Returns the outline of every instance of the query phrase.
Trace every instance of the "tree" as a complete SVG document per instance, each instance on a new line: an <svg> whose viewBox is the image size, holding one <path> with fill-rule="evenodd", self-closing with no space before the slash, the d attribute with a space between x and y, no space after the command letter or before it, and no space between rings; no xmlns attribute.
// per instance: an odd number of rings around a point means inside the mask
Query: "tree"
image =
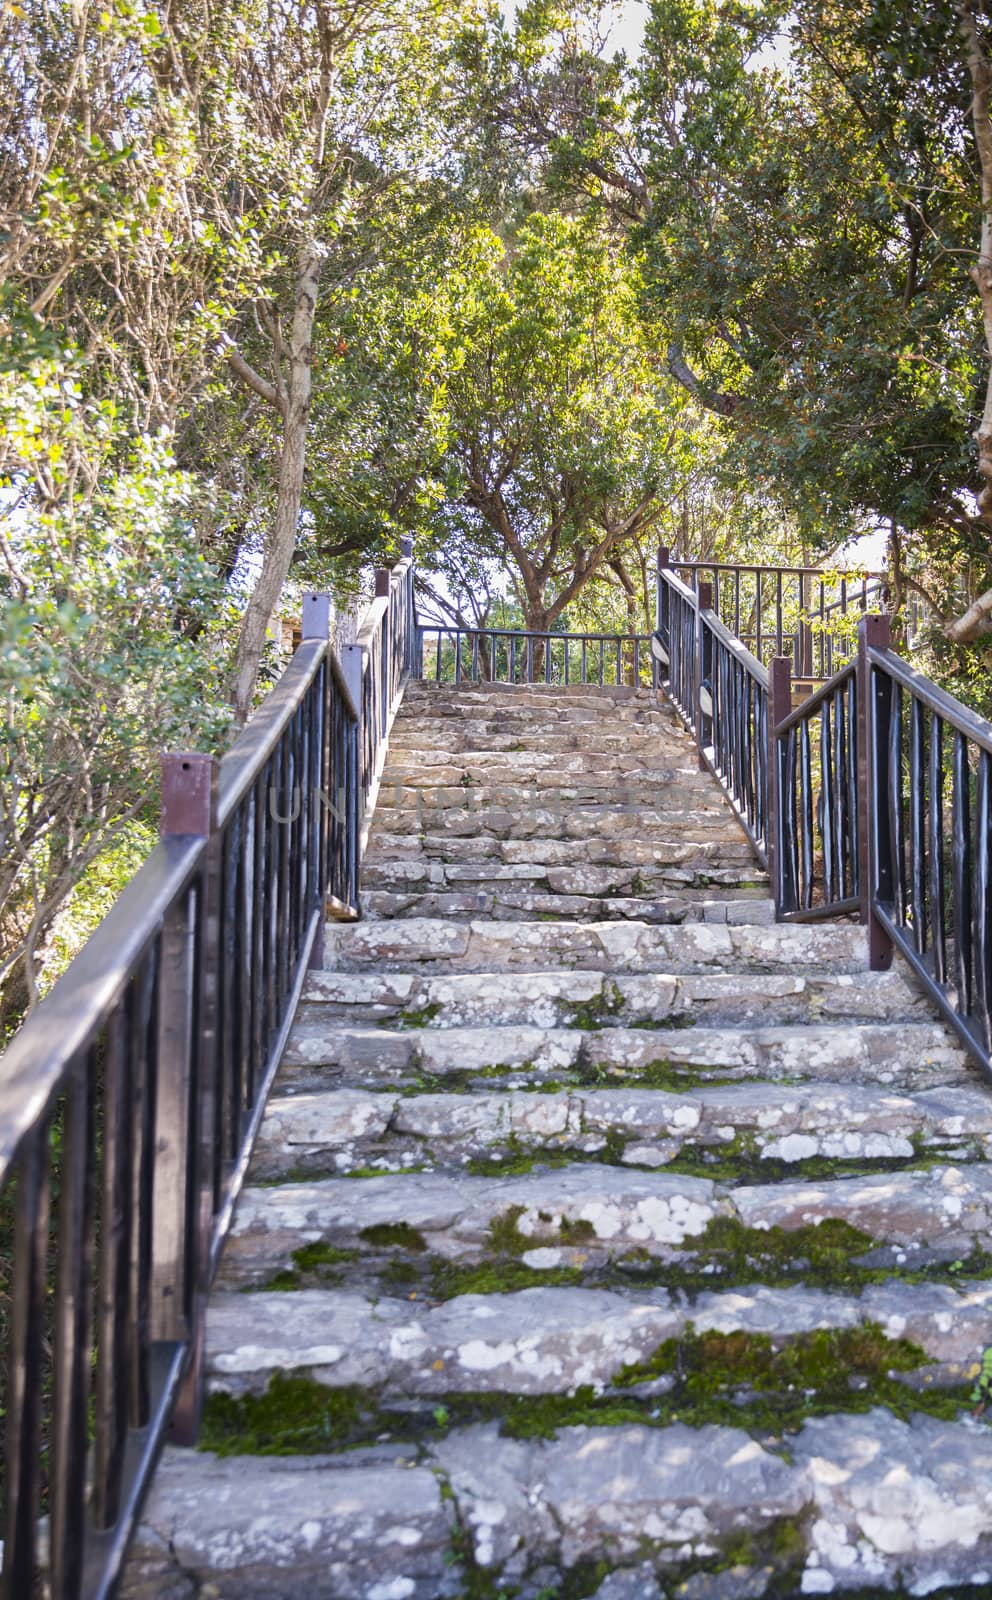
<svg viewBox="0 0 992 1600"><path fill-rule="evenodd" d="M462 262L453 263L444 285L444 358L436 378L447 413L449 442L441 468L448 491L433 520L435 540L443 544L455 531L478 558L507 562L528 629L549 630L592 579L653 527L667 498L686 470L690 447L687 408L645 345L637 314L637 277L593 220L537 214L522 225L505 246L493 233L478 229Z"/></svg>

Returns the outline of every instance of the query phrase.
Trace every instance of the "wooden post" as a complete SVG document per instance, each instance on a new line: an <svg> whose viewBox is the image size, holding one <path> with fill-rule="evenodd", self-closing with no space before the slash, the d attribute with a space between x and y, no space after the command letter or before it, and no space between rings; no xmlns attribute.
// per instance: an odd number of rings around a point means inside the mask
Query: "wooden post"
<svg viewBox="0 0 992 1600"><path fill-rule="evenodd" d="M336 803L336 796L332 801L331 786L338 775L330 772L330 731L328 723L329 678L321 706L317 735L320 745L318 765L320 792L311 797L316 826L308 846L316 855L316 872L325 874L323 881L317 882L314 888L316 904L321 913L308 962L309 969L322 968L325 954L325 919L323 915L328 887L326 876L330 828L330 803ZM312 593L304 595L302 604L301 633L303 641L315 640L329 645L332 615L331 599L328 594Z"/></svg>
<svg viewBox="0 0 992 1600"><path fill-rule="evenodd" d="M212 756L186 752L162 757L161 837L194 836L208 841L197 894L183 897L169 913L162 928L158 1006L158 1067L154 1113L154 1168L150 1329L153 1341L191 1342L192 1360L175 1408L170 1437L177 1444L193 1445L198 1434L203 1390L203 1353L209 1256L214 1204L213 1170L217 1137L219 1056L216 1033L218 992L220 839L216 831L218 765Z"/></svg>
<svg viewBox="0 0 992 1600"><path fill-rule="evenodd" d="M700 702L704 680L710 681L710 693L712 697L711 671L712 665L712 653L711 642L703 627L703 612L713 610L713 588L710 582L699 582L697 594L696 627L697 631L696 646L695 703L694 707L696 727L697 759L700 771L710 770L702 752L706 746L704 713Z"/></svg>
<svg viewBox="0 0 992 1600"><path fill-rule="evenodd" d="M868 657L869 649L889 649L891 635L889 617L873 614L861 617L858 627L857 683L857 795L860 919L867 927L870 970L887 970L892 963L893 943L873 913L872 896L883 867L877 857L877 824L888 812L887 786L891 779L887 764L887 738L880 742L873 738L873 728L886 707L879 703L872 707L872 674ZM876 688L876 700L885 691Z"/></svg>
<svg viewBox="0 0 992 1600"><path fill-rule="evenodd" d="M780 919L785 908L784 904L782 864L782 811L781 766L776 728L791 712L791 659L785 656L775 656L770 663L766 735L767 739L766 757L767 795L766 838L769 876L776 916Z"/></svg>

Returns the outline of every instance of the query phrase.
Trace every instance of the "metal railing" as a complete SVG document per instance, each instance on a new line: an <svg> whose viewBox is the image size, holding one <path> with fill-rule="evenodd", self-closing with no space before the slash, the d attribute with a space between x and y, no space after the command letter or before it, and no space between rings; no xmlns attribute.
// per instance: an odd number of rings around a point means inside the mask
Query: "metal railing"
<svg viewBox="0 0 992 1600"><path fill-rule="evenodd" d="M445 624L421 624L417 630L416 676L443 683L484 682L514 685L535 683L558 686L651 686L655 682L650 635L537 631L501 629L467 629Z"/></svg>
<svg viewBox="0 0 992 1600"><path fill-rule="evenodd" d="M831 676L849 652L849 645L835 631L841 619L856 617L885 604L888 592L888 576L878 572L848 574L804 566L772 566L711 561L679 561L663 546L660 564L674 572L695 593L703 582L709 585L711 606L730 633L767 667L775 656L790 656L794 675L806 679L824 679Z"/></svg>
<svg viewBox="0 0 992 1600"><path fill-rule="evenodd" d="M696 738L700 762L718 777L769 871L777 918L789 922L856 914L866 927L870 968L885 969L897 947L974 1059L992 1077L992 726L920 674L890 648L890 619L873 613L859 619L856 656L794 707L791 655L778 656L767 671L731 634L714 612L709 585L702 581L693 592L665 564L665 551L659 557L657 657L663 686Z"/></svg>
<svg viewBox="0 0 992 1600"><path fill-rule="evenodd" d="M655 651L660 680L696 740L700 768L711 771L720 782L763 865L768 865L768 770L769 671L728 630L712 608L712 590L704 581L694 593L660 562L668 552L659 553L657 633Z"/></svg>
<svg viewBox="0 0 992 1600"><path fill-rule="evenodd" d="M407 677L415 670L418 642L414 587L414 565L411 539L401 539L402 559L393 569L378 569L375 574L376 597L366 613L354 644L342 648L342 668L353 700L359 712L361 731L361 844L363 848L384 762L389 732Z"/></svg>
<svg viewBox="0 0 992 1600"><path fill-rule="evenodd" d="M163 1439L192 1443L198 1428L206 1299L308 968L321 960L324 914L357 915L361 824L389 723L414 651L412 565L410 553L388 579L360 637L356 698L329 644L330 604L325 596L306 597L300 649L224 759L186 753L163 758L161 841L0 1060L0 1257L9 1275L0 1311L4 1319L5 1513L1 1596L24 1600L43 1583L52 1600L94 1600L111 1594Z"/></svg>

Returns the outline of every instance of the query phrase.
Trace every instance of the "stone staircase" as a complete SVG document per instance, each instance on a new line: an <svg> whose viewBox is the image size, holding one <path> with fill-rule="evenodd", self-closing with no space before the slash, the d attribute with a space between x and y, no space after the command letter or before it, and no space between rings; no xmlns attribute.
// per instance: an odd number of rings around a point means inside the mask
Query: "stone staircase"
<svg viewBox="0 0 992 1600"><path fill-rule="evenodd" d="M992 1098L903 971L867 972L863 931L849 924L775 926L761 873L738 826L669 710L645 692L410 686L395 726L364 868L365 921L330 931L324 968L311 975L228 1244L207 1323L208 1400L200 1452L166 1451L121 1590L131 1600L581 1600L730 1600L805 1594L992 1595L992 1430L971 1410L992 1314Z"/></svg>

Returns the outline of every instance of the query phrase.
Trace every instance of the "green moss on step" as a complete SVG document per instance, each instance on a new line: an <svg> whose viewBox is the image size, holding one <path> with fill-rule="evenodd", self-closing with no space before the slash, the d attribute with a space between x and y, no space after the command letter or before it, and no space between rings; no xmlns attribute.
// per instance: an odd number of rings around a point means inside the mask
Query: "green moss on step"
<svg viewBox="0 0 992 1600"><path fill-rule="evenodd" d="M359 1251L352 1249L340 1249L324 1241L316 1241L292 1252L292 1268L285 1269L266 1282L258 1286L251 1285L251 1293L256 1287L264 1291L279 1290L291 1291L308 1286L308 1280L315 1280L321 1285L332 1285L340 1282L343 1276L340 1268L359 1259Z"/></svg>
<svg viewBox="0 0 992 1600"><path fill-rule="evenodd" d="M588 1385L569 1393L547 1395L457 1392L390 1405L373 1389L325 1387L304 1372L276 1373L263 1394L237 1397L216 1393L207 1399L199 1447L221 1454L279 1455L321 1453L377 1441L416 1443L477 1422L498 1422L502 1435L518 1439L552 1438L568 1427L668 1426L677 1421L696 1427L718 1422L754 1433L765 1442L799 1427L810 1417L839 1411L863 1412L882 1404L903 1418L920 1411L950 1421L967 1402L967 1386L942 1391L910 1389L881 1367L886 1352L878 1346L879 1330L849 1330L847 1341L825 1332L771 1350L770 1341L747 1335L689 1337L681 1342L681 1351L660 1350L656 1365L683 1363L681 1372L666 1393L643 1395L627 1389L599 1395ZM914 1369L922 1353L896 1340L889 1349L891 1370Z"/></svg>
<svg viewBox="0 0 992 1600"><path fill-rule="evenodd" d="M488 1232L491 1248L496 1253L519 1255L534 1246L534 1241L528 1239L519 1232L518 1223L526 1208L521 1205L515 1205L491 1221Z"/></svg>
<svg viewBox="0 0 992 1600"><path fill-rule="evenodd" d="M446 1300L469 1294L505 1294L536 1287L575 1286L582 1282L583 1274L579 1268L557 1268L543 1271L528 1267L518 1260L505 1258L472 1266L458 1265L440 1260L435 1261L431 1274L429 1292L431 1299Z"/></svg>
<svg viewBox="0 0 992 1600"><path fill-rule="evenodd" d="M371 1225L361 1230L359 1237L376 1248L398 1248L421 1254L427 1250L427 1243L421 1231L404 1222Z"/></svg>
<svg viewBox="0 0 992 1600"><path fill-rule="evenodd" d="M664 1341L646 1362L627 1365L614 1377L613 1387L625 1390L663 1378L673 1380L662 1404L669 1416L700 1425L708 1422L732 1424L744 1414L749 1427L779 1432L798 1428L809 1417L843 1411L864 1411L881 1404L901 1417L922 1409L947 1420L956 1416L966 1396L963 1388L918 1394L895 1376L929 1364L926 1352L906 1339L888 1339L879 1325L867 1322L855 1328L816 1330L775 1345L770 1337L742 1331L697 1333L691 1325L681 1337Z"/></svg>
<svg viewBox="0 0 992 1600"><path fill-rule="evenodd" d="M600 992L589 1001L580 1003L565 1003L567 1026L583 1031L594 1031L614 1024L624 1008L624 997L618 985L612 979L604 978Z"/></svg>
<svg viewBox="0 0 992 1600"><path fill-rule="evenodd" d="M400 1011L396 1018L384 1023L385 1026L392 1026L403 1029L416 1029L425 1027L435 1020L442 1010L441 1002L431 1002L420 1008L406 1008Z"/></svg>

